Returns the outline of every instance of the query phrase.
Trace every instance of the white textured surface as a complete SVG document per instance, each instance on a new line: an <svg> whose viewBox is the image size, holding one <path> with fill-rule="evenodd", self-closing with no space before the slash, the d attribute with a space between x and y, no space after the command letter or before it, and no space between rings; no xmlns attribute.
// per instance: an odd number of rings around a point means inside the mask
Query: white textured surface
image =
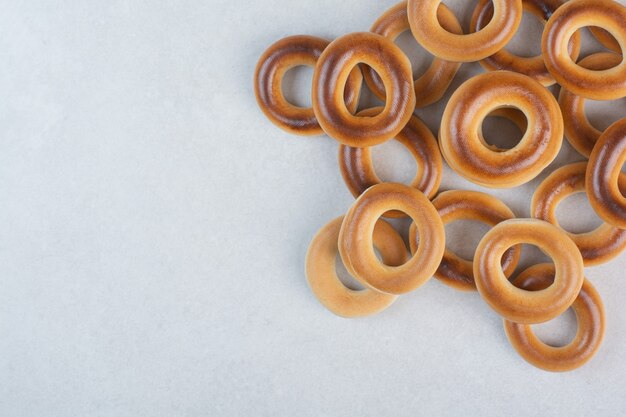
<svg viewBox="0 0 626 417"><path fill-rule="evenodd" d="M336 162L337 144L328 138L294 138L271 125L257 108L252 89L253 68L262 50L283 36L302 33L332 38L351 31L365 30L394 1L315 1L263 0L251 2L179 0L161 1L45 1L3 2L0 15L0 372L0 415L5 416L512 416L618 416L626 413L626 317L624 313L626 256L586 272L605 300L608 327L604 345L590 364L572 373L551 375L523 362L508 344L499 318L474 294L458 293L433 280L376 317L356 320L339 319L321 307L308 290L303 272L306 248L316 230L349 207L353 200L343 183ZM376 162L386 178L406 178L412 163L396 145L383 145ZM529 198L539 179L517 189L493 191L522 216L529 216ZM592 106L594 120L603 125L625 113L625 101ZM570 204L560 212L568 225L597 223L588 207ZM442 188L479 189L446 170ZM473 0L448 1L466 26ZM417 113L436 131L441 104ZM559 158L542 176L564 162L582 159L566 143ZM295 98L306 100L306 77L295 77L293 83ZM477 64L464 65L453 85L481 70ZM465 238L462 227L448 232L454 240ZM563 331L554 325L543 333L547 339ZM462 240L453 243L458 248L474 243ZM524 24L524 28L537 31L541 25ZM538 33L516 39L540 39Z"/></svg>

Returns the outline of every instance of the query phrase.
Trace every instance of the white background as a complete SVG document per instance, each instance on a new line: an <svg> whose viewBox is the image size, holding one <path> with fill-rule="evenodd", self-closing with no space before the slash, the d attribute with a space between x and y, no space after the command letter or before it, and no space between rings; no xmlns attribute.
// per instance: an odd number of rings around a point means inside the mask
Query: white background
<svg viewBox="0 0 626 417"><path fill-rule="evenodd" d="M354 320L338 318L323 308L310 293L303 274L306 249L316 230L348 209L353 199L341 179L336 161L337 143L326 137L292 137L273 126L259 111L253 95L253 70L264 48L288 34L312 34L330 39L349 32L366 30L393 1L314 1L264 0L251 2L181 0L159 1L32 1L3 1L0 16L0 416L500 416L617 416L626 414L626 317L624 313L626 256L585 271L605 301L607 319L606 340L595 358L582 369L562 374L547 373L525 363L508 344L500 320L475 293L458 293L433 279L377 316ZM390 142L375 149L376 168L386 180L408 180L416 167L399 144ZM483 190L502 198L521 218L529 215L529 198L540 180L562 163L584 159L565 144L559 158L537 180L513 190ZM583 196L569 198L558 211L563 225L579 232L599 223ZM464 221L448 228L449 246L468 256L486 229ZM576 324L571 314L536 328L544 340L561 343L574 334ZM518 52L539 52L540 22L527 17L511 48ZM626 103L590 103L587 114L601 128L626 113ZM295 71L285 83L288 97L301 104L309 102L310 71ZM420 71L429 63L429 56L404 36L401 41ZM441 189L481 189L446 169ZM467 29L474 0L447 1ZM444 102L417 112L435 132ZM509 143L515 129L494 122L486 136ZM478 64L464 64L452 87L481 70ZM537 250L529 250L523 265L541 260ZM600 48L586 36L585 51Z"/></svg>

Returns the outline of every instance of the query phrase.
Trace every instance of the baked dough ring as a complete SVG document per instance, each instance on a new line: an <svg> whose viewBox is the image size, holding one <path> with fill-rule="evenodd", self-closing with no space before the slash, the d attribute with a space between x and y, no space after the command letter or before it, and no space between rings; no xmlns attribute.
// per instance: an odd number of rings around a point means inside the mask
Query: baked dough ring
<svg viewBox="0 0 626 417"><path fill-rule="evenodd" d="M531 215L536 218L547 221L556 226L560 227L556 214L556 208L561 201L572 194L585 191L585 175L587 167L587 162L580 162L563 166L550 174L537 188L534 193L531 204ZM620 254L626 247L626 231L604 223L593 231L586 233L571 233L564 230L580 250L585 267L605 263ZM621 188L626 190L626 175L620 175Z"/></svg>
<svg viewBox="0 0 626 417"><path fill-rule="evenodd" d="M602 219L608 223L622 229L626 229L626 199L620 190L619 181L622 166L626 160L626 119L621 119L610 126L599 138L591 153L586 173L586 189L591 206Z"/></svg>
<svg viewBox="0 0 626 417"><path fill-rule="evenodd" d="M310 245L305 259L307 281L314 294L323 305L337 315L345 317L359 317L373 314L384 310L396 300L397 296L378 292L368 288L361 290L353 290L346 287L338 278L335 267L338 250L338 236L344 216L341 216L331 221L317 232ZM379 220L374 227L373 236L373 243L380 252L383 262L387 265L401 265L405 263L407 258L407 250L401 237L385 220Z"/></svg>
<svg viewBox="0 0 626 417"><path fill-rule="evenodd" d="M528 324L544 322L552 319L563 313L572 303L580 290L583 280L583 262L579 250L565 232L550 223L535 219L511 219L500 223L492 228L483 238L477 247L474 259L474 275L477 288L483 299L504 318L511 321ZM556 275L553 285L541 291L531 292L517 288L510 283L502 270L500 265L503 254L509 247L524 243L535 245L552 258L556 268Z"/></svg>
<svg viewBox="0 0 626 417"><path fill-rule="evenodd" d="M549 86L555 83L554 79L547 69L542 55L527 57L518 56L503 48L492 55L480 61L481 66L489 71L500 70L508 70L526 75L534 79L545 86ZM547 21L554 11L563 4L563 0L522 0L523 8L527 11L533 14L543 21ZM482 29L490 20L493 14L493 4L491 0L479 0L472 16L470 27L475 31ZM577 60L580 50L580 33L576 32L570 41L569 48L569 53L573 60Z"/></svg>
<svg viewBox="0 0 626 417"><path fill-rule="evenodd" d="M353 272L355 277L368 286L379 291L391 294L402 294L413 290L426 282L433 274L441 261L445 247L445 233L443 224L435 208L425 195L416 189L402 184L392 183L382 183L373 186L363 193L355 202L346 215L339 236L339 250L343 261L349 271ZM380 264L372 247L372 236L373 228L378 218L388 210L397 210L405 212L416 223L421 242L417 251L404 265L394 267Z"/></svg>
<svg viewBox="0 0 626 417"><path fill-rule="evenodd" d="M514 36L522 19L523 9L521 0L494 0L494 18L480 31L465 35L452 33L442 27L437 17L440 0L408 0L408 17L412 33L419 43L427 50L436 56L449 61L466 62L478 61L489 56L502 49Z"/></svg>
<svg viewBox="0 0 626 417"><path fill-rule="evenodd" d="M595 144L602 133L590 123L585 113L585 103L586 99L571 92L564 88L561 88L559 96L559 103L563 116L565 135L567 139L577 152L588 158ZM593 70L605 70L613 67L619 64L622 60L622 56L611 52L600 52L588 56L581 60L577 65Z"/></svg>
<svg viewBox="0 0 626 417"><path fill-rule="evenodd" d="M316 65L313 77L312 104L315 114L321 126L326 133L340 142L350 146L363 147L376 145L396 136L407 123L415 108L415 94L410 61L397 45L388 39L380 35L367 32L357 32L337 38L323 51ZM387 96L383 111L375 116L367 117L356 117L346 106L343 93L350 72L361 62L373 68L382 78Z"/></svg>
<svg viewBox="0 0 626 417"><path fill-rule="evenodd" d="M609 31L618 41L622 46L626 46L626 8L620 4L611 0L570 0L562 6L551 16L546 25L542 37L542 50L547 68L561 86L578 95L597 100L609 100L626 96L626 61L622 61L619 65L607 70L597 71L586 69L576 64L567 53L568 43L571 37L578 29L588 26L598 26Z"/></svg>
<svg viewBox="0 0 626 417"><path fill-rule="evenodd" d="M444 111L439 132L439 143L443 156L452 169L470 181L490 188L503 188L516 186L527 182L536 177L557 155L562 144L563 124L561 113L557 101L547 89L529 77L507 71L494 71L471 78L458 88L451 97ZM492 111L504 107L513 107L522 111L526 116L528 127L520 142L513 148L505 150L487 144L481 134L481 126L484 120Z"/></svg>
<svg viewBox="0 0 626 417"><path fill-rule="evenodd" d="M560 372L573 370L585 364L596 354L603 340L605 331L605 314L602 300L598 293L588 280L584 279L580 292L571 306L577 318L578 328L574 339L566 345L561 347L555 347L545 344L534 334L531 326L526 324L518 324L504 319L504 326L507 337L514 348L527 362L539 368L549 371ZM529 268L522 272L513 282L517 286L529 291L537 291L545 289L553 282L555 271L554 266L550 264L540 264Z"/></svg>
<svg viewBox="0 0 626 417"><path fill-rule="evenodd" d="M263 112L275 125L288 132L299 135L321 135L323 131L316 118L312 108L305 108L296 106L288 102L283 95L282 82L285 73L295 67L303 65L315 66L316 62L323 51L329 44L327 40L311 36L298 35L282 39L272 45L262 54L255 69L254 86L257 103ZM362 75L359 69L355 68L349 75L343 97L350 112L356 111L362 82Z"/></svg>
<svg viewBox="0 0 626 417"><path fill-rule="evenodd" d="M432 202L442 219L444 226L456 220L475 220L493 226L502 221L516 217L514 213L502 202L496 198L487 194L473 191L454 190L440 193ZM458 290L469 291L476 290L473 271L473 261L462 258L450 250L446 248L441 262L434 276L443 283ZM505 252L502 259L502 267L506 276L510 276L517 266L521 253L521 246L514 246ZM411 252L415 254L418 244L415 224L411 224L409 231L409 240Z"/></svg>
<svg viewBox="0 0 626 417"><path fill-rule="evenodd" d="M442 159L436 139L426 125L417 116L412 116L407 124L395 139L405 146L415 159L417 163L417 172L410 185L420 190L430 199L437 193L441 181L442 169ZM339 164L342 176L351 193L356 197L362 194L368 187L382 182L375 172L371 156L371 148L358 148L340 145L339 150ZM380 108L372 108L360 112L358 116L376 114ZM395 211L384 214L387 217L405 217L405 213Z"/></svg>
<svg viewBox="0 0 626 417"><path fill-rule="evenodd" d="M414 88L416 96L416 108L425 107L440 100L449 86L461 65L457 62L447 61L435 57L426 72L414 81ZM376 21L370 30L388 38L393 41L401 34L410 28L407 13L407 2L403 1L389 9ZM462 34L462 27L452 12L442 3L438 9L438 19L443 28L451 33ZM365 81L374 94L381 100L385 101L385 90L381 79L370 67L363 67L363 74Z"/></svg>

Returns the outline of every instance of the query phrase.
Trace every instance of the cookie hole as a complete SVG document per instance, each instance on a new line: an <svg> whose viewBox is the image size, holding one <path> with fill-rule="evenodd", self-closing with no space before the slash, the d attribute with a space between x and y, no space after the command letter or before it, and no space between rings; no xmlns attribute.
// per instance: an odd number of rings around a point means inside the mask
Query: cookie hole
<svg viewBox="0 0 626 417"><path fill-rule="evenodd" d="M525 133L510 119L501 115L496 112L491 112L484 120L482 124L482 136L485 144L496 151L505 151L513 148L519 144ZM527 118L519 109L508 109L509 112L522 120Z"/></svg>
<svg viewBox="0 0 626 417"><path fill-rule="evenodd" d="M626 98L615 100L608 100L602 101L587 99L585 102L585 113L591 125L600 131L604 131L614 122L623 118L626 113Z"/></svg>
<svg viewBox="0 0 626 417"><path fill-rule="evenodd" d="M575 337L577 332L577 320L576 315L572 308L569 308L562 314L554 319L544 323L536 324L531 326L534 333L542 342L552 347L562 347L571 343Z"/></svg>
<svg viewBox="0 0 626 417"><path fill-rule="evenodd" d="M522 244L521 253L520 259L517 267L511 277L516 277L520 273L531 266L538 264L544 263L548 263L553 264L552 259L547 255L537 246L530 244L526 244Z"/></svg>
<svg viewBox="0 0 626 417"><path fill-rule="evenodd" d="M594 51L610 51L621 54L621 45L619 50L614 50L603 45L598 39L591 31L587 30L589 42L585 42L594 46L593 47ZM601 32L602 33L597 35L604 36L610 39L611 43L614 44L619 45L619 43L613 35L608 31L600 27L594 26L588 26L587 29L593 29L599 31L595 33Z"/></svg>
<svg viewBox="0 0 626 417"><path fill-rule="evenodd" d="M298 107L307 108L312 106L311 99L311 88L314 70L312 66L304 65L299 65L288 70L284 75L282 82L282 89L284 97L288 102Z"/></svg>
<svg viewBox="0 0 626 417"><path fill-rule="evenodd" d="M571 233L584 233L592 231L601 225L602 221L597 215L591 206L585 192L578 192L580 193L571 194L559 203L556 209L556 215L560 226L565 230Z"/></svg>
<svg viewBox="0 0 626 417"><path fill-rule="evenodd" d="M402 50L410 60L414 78L416 79L425 73L431 64L433 59L433 56L417 42L410 31L411 30L406 30L399 35L395 40L395 42Z"/></svg>
<svg viewBox="0 0 626 417"><path fill-rule="evenodd" d="M599 52L612 52L602 45L591 32L592 31L588 30L594 26L588 26L579 29L578 31L581 35L581 45L580 50L581 52L577 60L572 60L573 62L577 62L581 60L585 57Z"/></svg>
<svg viewBox="0 0 626 417"><path fill-rule="evenodd" d="M447 2L446 0L445 4L452 13L458 20L465 33L468 33L468 28L470 27L472 14L470 11L468 14L468 2L459 1ZM449 33L453 33L445 28L440 24L442 29ZM486 22L485 24L490 23Z"/></svg>
<svg viewBox="0 0 626 417"><path fill-rule="evenodd" d="M397 182L409 185L414 178L417 172L417 163L405 146L396 140L391 140L383 143L372 148L372 159L374 168L379 178L384 182Z"/></svg>
<svg viewBox="0 0 626 417"><path fill-rule="evenodd" d="M545 21L538 16L531 12L524 10L523 17L516 33L506 46L506 50L519 57L531 57L540 56L542 52L541 47L541 37L545 23Z"/></svg>
<svg viewBox="0 0 626 417"><path fill-rule="evenodd" d="M490 230L490 226L482 222L474 220L456 220L445 225L446 241L446 247L460 257L469 261L473 260L477 245L484 235Z"/></svg>
<svg viewBox="0 0 626 417"><path fill-rule="evenodd" d="M384 220L390 224L391 224L394 229L399 233L403 240L407 249L410 248L410 241L409 243L410 238L409 233L410 227L413 221L410 217L400 217L398 218L385 218Z"/></svg>
<svg viewBox="0 0 626 417"><path fill-rule="evenodd" d="M379 99L373 92L369 86L364 79L361 89L359 99L358 111L375 107L384 106L385 102ZM368 64L361 63L360 66L362 73L364 74L368 71L373 71L373 75L375 79L380 81L380 78L377 72L367 65ZM383 92L385 92L384 83L383 85L381 81L379 84L381 87Z"/></svg>

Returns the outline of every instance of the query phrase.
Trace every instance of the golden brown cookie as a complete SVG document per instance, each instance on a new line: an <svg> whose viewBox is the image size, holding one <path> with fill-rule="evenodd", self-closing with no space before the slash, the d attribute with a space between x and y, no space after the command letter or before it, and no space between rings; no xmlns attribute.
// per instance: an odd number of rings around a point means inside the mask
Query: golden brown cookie
<svg viewBox="0 0 626 417"><path fill-rule="evenodd" d="M531 215L536 218L547 221L559 227L559 223L556 217L556 208L561 201L574 193L585 192L585 178L587 166L586 161L563 166L550 174L535 190L531 204ZM593 231L585 233L572 233L565 231L580 250L585 267L604 263L618 256L626 247L626 231L604 223ZM620 175L621 188L626 190L626 175Z"/></svg>
<svg viewBox="0 0 626 417"><path fill-rule="evenodd" d="M504 318L511 321L528 324L544 322L553 319L564 312L572 303L578 294L583 282L583 262L579 250L565 232L550 223L535 219L514 219L501 222L492 228L483 238L477 247L474 259L474 277L478 291L487 304ZM544 290L533 292L518 288L511 284L501 269L501 259L506 250L515 245L525 244L536 245L553 260L556 270L554 283Z"/></svg>
<svg viewBox="0 0 626 417"><path fill-rule="evenodd" d="M305 261L307 281L314 294L323 305L335 314L345 317L359 317L374 314L385 309L393 303L398 296L388 294L384 294L368 288L361 290L353 290L346 287L339 279L336 272L335 265L338 252L338 236L344 216L334 219L317 232L309 247ZM373 236L373 244L379 251L385 265L395 266L405 264L407 257L407 251L401 236L387 223L383 220L379 220L374 227Z"/></svg>
<svg viewBox="0 0 626 417"><path fill-rule="evenodd" d="M296 106L288 102L283 95L282 80L287 71L295 67L306 65L314 67L320 55L329 44L327 40L311 36L298 35L282 39L270 46L261 56L255 70L254 86L257 102L263 112L275 125L288 132L299 135L319 135L323 133L312 108L305 108ZM354 68L347 80L343 100L350 112L356 111L362 83L362 75L359 68Z"/></svg>
<svg viewBox="0 0 626 417"><path fill-rule="evenodd" d="M572 341L566 345L561 347L551 346L543 342L534 334L531 326L527 324L518 324L504 319L504 326L507 337L514 348L526 361L537 367L548 371L559 372L569 371L578 368L588 362L597 352L603 340L605 331L605 314L602 300L599 294L587 279L584 279L581 289L571 306L576 316L578 327L576 335ZM527 291L542 291L549 287L554 281L555 271L553 264L539 264L525 270L514 280L513 284Z"/></svg>
<svg viewBox="0 0 626 417"><path fill-rule="evenodd" d="M368 32L358 32L342 36L333 41L322 53L316 65L313 77L312 101L315 114L320 125L327 134L341 143L351 146L364 147L379 144L396 136L407 123L414 111L416 102L411 65L405 54L390 40L380 35ZM345 105L344 90L350 74L358 64L363 63L374 69L382 79L385 86L386 96L385 106L379 114L373 116L361 117L354 115Z"/></svg>
<svg viewBox="0 0 626 417"><path fill-rule="evenodd" d="M494 71L471 78L458 88L451 97L444 111L439 132L439 142L442 154L450 167L456 172L472 182L491 188L500 188L513 187L527 182L536 177L556 157L562 144L563 128L563 121L558 103L549 91L539 83L527 76L507 71ZM527 121L527 128L520 142L512 149L501 149L486 143L482 135L482 123L490 113L504 107L512 107L520 110L525 114Z"/></svg>
<svg viewBox="0 0 626 417"><path fill-rule="evenodd" d="M493 19L480 31L468 34L459 34L453 33L443 28L438 19L438 10L441 0L408 0L408 17L412 33L418 42L427 50L436 56L449 61L466 62L478 61L492 55L503 48L513 37L518 28L522 18L523 9L521 0L493 0L494 4Z"/></svg>
<svg viewBox="0 0 626 417"><path fill-rule="evenodd" d="M626 61L622 61L615 67L601 71L587 69L574 62L568 54L568 45L571 37L579 29L589 26L597 26L608 31L621 43L626 45L626 7L612 0L570 0L556 10L547 22L542 37L542 51L546 66L552 75L560 85L575 94L597 100L609 100L626 96Z"/></svg>
<svg viewBox="0 0 626 417"><path fill-rule="evenodd" d="M622 167L626 161L626 119L621 119L610 126L599 138L591 153L587 168L585 185L588 197L592 207L605 222L622 229L626 229L626 198L622 193L619 185Z"/></svg>
<svg viewBox="0 0 626 417"><path fill-rule="evenodd" d="M425 195L415 188L395 183L382 183L373 186L363 193L355 202L346 215L339 235L339 250L346 268L353 273L356 278L373 289L390 294L402 294L413 290L425 283L434 273L441 261L445 247L445 233L443 223L435 208ZM372 236L373 228L380 216L391 210L397 210L406 213L416 224L421 243L416 252L404 265L392 267L382 264L377 258L372 245Z"/></svg>

